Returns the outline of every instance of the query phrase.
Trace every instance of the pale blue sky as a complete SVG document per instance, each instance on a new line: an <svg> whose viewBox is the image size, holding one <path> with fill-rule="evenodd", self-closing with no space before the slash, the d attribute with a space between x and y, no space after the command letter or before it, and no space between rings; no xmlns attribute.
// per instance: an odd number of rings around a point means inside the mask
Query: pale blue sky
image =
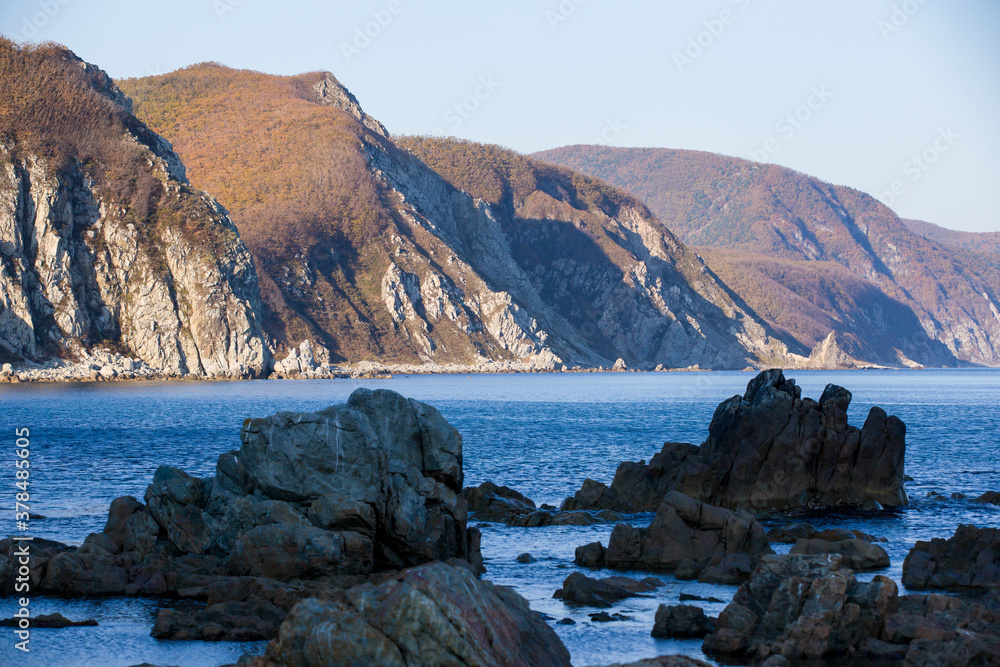
<svg viewBox="0 0 1000 667"><path fill-rule="evenodd" d="M177 0L169 2L110 0L5 0L0 7L0 33L63 43L116 78L161 73L205 60L280 74L329 69L356 94L365 109L396 133L444 133L529 151L600 140L616 145L699 149L770 161L877 195L898 187L892 206L900 213L957 229L1000 231L1000 124L1000 2L993 0L723 0L697 1L519 0L357 0L265 2L261 0ZM371 42L352 41L380 13L384 25L370 24ZM910 161L924 152L932 164ZM685 54L692 39L704 46Z"/></svg>

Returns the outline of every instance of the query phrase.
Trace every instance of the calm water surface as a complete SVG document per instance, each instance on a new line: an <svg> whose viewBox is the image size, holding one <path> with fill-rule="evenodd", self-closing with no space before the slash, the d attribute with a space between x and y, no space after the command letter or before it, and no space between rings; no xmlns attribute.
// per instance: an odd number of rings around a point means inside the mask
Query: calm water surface
<svg viewBox="0 0 1000 667"><path fill-rule="evenodd" d="M13 490L13 429L27 427L32 433L32 511L47 518L32 522L32 534L75 544L103 527L109 502L121 495L142 496L158 464L176 466L198 476L213 476L217 455L239 447L239 429L244 417L269 415L278 410L316 410L345 400L356 387L389 388L435 405L463 434L467 486L489 480L516 488L540 503L558 504L588 477L609 482L619 461L647 459L666 441L703 442L715 406L726 398L743 392L753 373L713 372L706 373L408 376L386 381L314 381L48 385L2 385L0 409L5 417L9 446L0 447L0 488ZM850 421L861 426L871 406L878 404L907 423L908 509L867 514L842 513L780 518L769 523L806 519L819 526L844 526L886 537L893 566L885 573L899 581L903 557L916 540L951 535L959 524L998 525L1000 508L961 500L931 500L928 493L977 495L1000 487L1000 370L930 370L922 371L791 372L807 396L818 398L827 383L838 383L854 392ZM680 591L729 600L736 588L664 579L667 584L654 598L626 600L612 609L632 617L630 621L591 624L586 609L572 609L550 596L571 571L575 546L609 537L612 526L518 529L483 523L487 578L516 588L538 610L554 618L572 617L578 624L554 626L579 665L624 661L666 653L685 653L701 657L700 642L655 641L648 636L657 604L676 604ZM100 627L33 631L31 655L15 651L9 628L0 629L0 664L125 666L145 662L191 666L233 663L245 652L259 652L264 645L158 641L149 637L159 600L69 601L36 597L32 603L35 614L59 611L72 619L95 618ZM0 535L14 534L13 513L6 509L0 518ZM526 566L513 561L519 553L530 552L540 561ZM14 613L13 600L0 598L0 618ZM704 604L707 613L717 616L724 604Z"/></svg>

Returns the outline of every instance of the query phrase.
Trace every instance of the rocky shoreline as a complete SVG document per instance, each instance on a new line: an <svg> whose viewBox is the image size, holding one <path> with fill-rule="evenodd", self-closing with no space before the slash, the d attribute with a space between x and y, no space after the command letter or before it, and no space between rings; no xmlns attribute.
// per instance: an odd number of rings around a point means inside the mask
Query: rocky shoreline
<svg viewBox="0 0 1000 667"><path fill-rule="evenodd" d="M661 605L649 633L654 637L704 638L703 652L726 663L784 665L806 660L922 665L1000 664L1000 530L962 525L953 537L915 544L903 565L903 582L912 593L900 596L897 584L881 574L862 582L854 573L885 570L890 560L877 537L839 528L820 531L807 524L791 524L766 532L757 516L793 509L877 511L889 501L904 506L905 425L874 407L863 430L846 424L850 392L831 384L818 402L809 400L779 371L765 371L749 382L746 393L721 403L702 446L670 444L649 463L623 463L611 487L587 485L560 508L536 503L516 490L490 483L464 488L462 436L434 408L391 391L359 389L343 404L313 413L285 413L245 421L238 449L219 456L214 477L198 478L165 466L158 469L142 500L126 496L112 502L105 527L77 547L36 539L27 575L35 592L61 597L135 596L189 600L201 605L192 612L161 608L151 634L158 639L225 641L270 640L266 653L243 661L256 667L311 664L454 665L569 666L570 655L551 625L555 620L534 612L514 590L486 582L477 521L533 528L614 523L610 541L579 546L574 559L578 567L649 572L645 579L571 573L552 595L567 605L594 609L593 623L624 619L613 607L628 597L658 598L663 576L740 587L717 619L693 604ZM17 568L13 539L0 540L0 594L12 595ZM772 455L790 463L776 496L773 483L759 494ZM689 657L661 656L635 665L705 665ZM649 525L632 526L635 514L656 504ZM713 477L720 451L730 462L725 475ZM792 544L790 553L775 554L771 544ZM524 553L516 560L528 567L535 559Z"/></svg>
<svg viewBox="0 0 1000 667"><path fill-rule="evenodd" d="M619 365L608 367L561 366L554 367L521 361L486 361L474 364L446 363L400 364L365 361L349 364L323 363L305 367L281 368L280 363L264 378L245 372L216 373L212 372L199 374L171 372L154 368L136 359L105 351L97 351L77 361L55 359L42 363L21 362L0 364L0 384L36 383L190 381L229 381L254 379L287 380L358 379L390 379L398 375L434 375L564 373L660 373L709 372L713 370L696 366L680 368L629 368ZM872 366L865 368L882 369L889 367ZM744 371L759 370L748 367Z"/></svg>

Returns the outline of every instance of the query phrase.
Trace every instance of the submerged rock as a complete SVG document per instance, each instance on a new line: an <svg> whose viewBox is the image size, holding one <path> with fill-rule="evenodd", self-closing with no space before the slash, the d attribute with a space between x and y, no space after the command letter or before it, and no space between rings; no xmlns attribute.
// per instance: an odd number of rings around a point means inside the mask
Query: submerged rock
<svg viewBox="0 0 1000 667"><path fill-rule="evenodd" d="M570 667L570 655L553 630L513 590L477 580L467 569L435 563L406 570L382 584L357 586L328 601L310 599L297 604L282 624L278 638L269 643L266 655L249 663L255 667L297 667L305 665L357 664L390 667L428 667L447 664L457 667L488 665L519 667Z"/></svg>
<svg viewBox="0 0 1000 667"><path fill-rule="evenodd" d="M1000 492L989 491L989 492L984 493L973 500L973 502L988 504L1000 505Z"/></svg>
<svg viewBox="0 0 1000 667"><path fill-rule="evenodd" d="M709 427L709 438L699 447L681 443L668 443L648 463L621 463L610 486L588 479L574 496L563 503L563 510L604 508L624 512L654 511L667 491L676 490L716 506L759 511L845 506L877 508L909 504L904 488L905 424L876 407L872 408L862 429L847 424L847 410L852 397L848 390L829 384L819 400L801 399L801 390L779 370L768 370L749 382L744 396L735 396L719 405Z"/></svg>
<svg viewBox="0 0 1000 667"><path fill-rule="evenodd" d="M225 602L212 605L205 609L192 612L172 609L159 609L151 635L157 639L221 641L255 641L272 639L276 634L287 613L273 605L259 600L244 602Z"/></svg>
<svg viewBox="0 0 1000 667"><path fill-rule="evenodd" d="M615 602L632 597L649 597L646 593L652 593L665 584L658 579L651 577L640 580L623 577L610 577L601 580L588 577L577 571L567 577L561 588L555 591L552 597L574 604L597 607L609 607Z"/></svg>
<svg viewBox="0 0 1000 667"><path fill-rule="evenodd" d="M903 565L903 584L910 589L974 590L1000 589L1000 528L980 528L970 525L961 525L953 537L946 539L936 538L930 541L918 541L908 554Z"/></svg>
<svg viewBox="0 0 1000 667"><path fill-rule="evenodd" d="M666 655L625 663L613 663L604 667L710 667L709 663L693 658L687 656L677 655Z"/></svg>
<svg viewBox="0 0 1000 667"><path fill-rule="evenodd" d="M55 628L57 629L69 627L93 627L99 625L97 621L92 619L81 621L73 621L59 613L43 614L36 616L30 617L30 628ZM0 627L18 627L22 619L16 618L0 619Z"/></svg>
<svg viewBox="0 0 1000 667"><path fill-rule="evenodd" d="M577 548L576 564L582 566L627 569L675 571L684 563L695 575L713 567L713 580L724 578L727 573L735 579L732 584L748 577L758 557L772 552L763 528L752 515L707 505L673 490L667 494L648 528L638 528L625 524L618 524L612 533L606 550L599 544Z"/></svg>

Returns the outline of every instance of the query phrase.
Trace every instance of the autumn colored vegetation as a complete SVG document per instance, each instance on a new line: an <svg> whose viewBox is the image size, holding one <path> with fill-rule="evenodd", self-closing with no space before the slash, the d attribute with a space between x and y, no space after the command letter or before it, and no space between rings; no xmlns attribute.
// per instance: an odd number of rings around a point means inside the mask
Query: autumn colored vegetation
<svg viewBox="0 0 1000 667"><path fill-rule="evenodd" d="M613 217L622 206L632 206L647 214L646 206L622 190L573 170L543 163L506 148L459 139L422 136L394 137L395 142L418 157L453 186L493 205L499 205L511 213L521 210L531 194L540 191L545 192L558 200L570 195L570 204L579 210L599 210Z"/></svg>
<svg viewBox="0 0 1000 667"><path fill-rule="evenodd" d="M996 324L989 304L1000 297L1000 262L989 251L989 238L937 232L925 225L917 235L887 207L860 191L829 184L787 168L702 152L669 149L572 146L535 154L536 158L576 169L629 190L647 203L664 224L705 255L714 271L775 327L789 333L800 343L810 347L832 329L845 341L860 341L853 353L874 358L886 342L924 349L934 346L925 333L971 317L987 332ZM984 341L960 343L944 335L953 352L988 359L994 353L982 348ZM883 299L874 298L871 289L881 292Z"/></svg>
<svg viewBox="0 0 1000 667"><path fill-rule="evenodd" d="M282 78L247 70L236 70L205 62L162 76L120 81L121 88L134 99L135 114L162 135L171 140L184 161L193 184L213 194L235 214L241 234L251 251L265 263L279 262L297 254L307 253L319 244L362 245L381 231L387 216L361 148L363 130L354 118L339 110L317 104L311 86L323 76L319 73Z"/></svg>
<svg viewBox="0 0 1000 667"><path fill-rule="evenodd" d="M88 66L63 47L52 43L22 46L0 36L0 141L12 151L15 160L30 156L45 160L54 172L64 172L76 167L82 168L85 174L104 187L105 193L128 208L131 217L139 221L145 220L155 208L163 193L161 182L150 172L145 151L137 143L127 140L127 133L144 139L150 132L111 96L113 84L99 69Z"/></svg>
<svg viewBox="0 0 1000 667"><path fill-rule="evenodd" d="M918 220L903 220L904 224L913 232L931 241L975 252L998 255L996 262L1000 262L1000 232L968 232L952 230L930 223Z"/></svg>
<svg viewBox="0 0 1000 667"><path fill-rule="evenodd" d="M370 169L364 143L385 140L371 133L349 113L320 103L312 87L327 75L319 72L287 77L229 68L215 63L203 63L160 76L124 80L118 83L133 100L136 115L171 142L185 163L191 183L214 194L228 209L256 263L265 309L265 327L279 348L296 346L302 340L318 341L333 353L335 360L390 357L403 361L415 360L401 343L379 298L379 282L387 264L383 234L393 215L382 187Z"/></svg>

